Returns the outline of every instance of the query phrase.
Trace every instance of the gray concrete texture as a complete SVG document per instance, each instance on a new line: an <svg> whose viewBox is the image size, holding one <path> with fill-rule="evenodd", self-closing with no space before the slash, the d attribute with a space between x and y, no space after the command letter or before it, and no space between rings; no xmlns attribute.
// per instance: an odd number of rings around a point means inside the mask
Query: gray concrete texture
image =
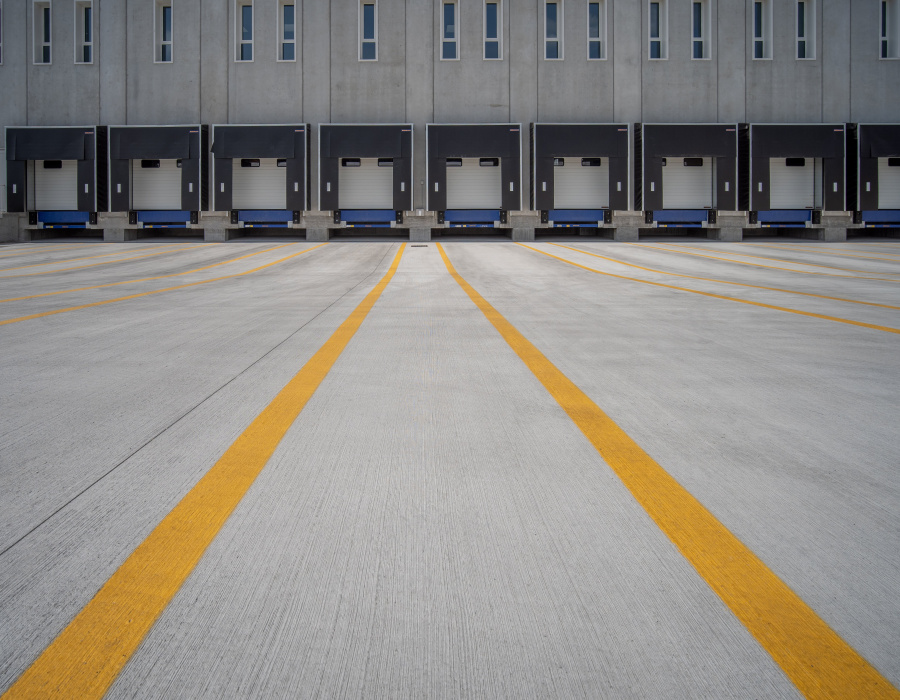
<svg viewBox="0 0 900 700"><path fill-rule="evenodd" d="M107 697L598 697L799 698L790 681L659 530L575 426L445 270L434 243L407 247L395 277L198 565L114 683ZM803 311L896 328L900 303L900 244L869 239L837 244L777 240L731 243L669 238L632 244L589 242L531 244L451 242L443 246L461 275L893 684L900 685L900 557L898 334L642 284L645 280ZM398 243L331 243L250 275L1 326L0 391L0 693L13 682L324 342L386 272ZM0 320L244 272L313 246L275 241L96 243L65 239L0 247ZM122 282L118 285L11 302L7 299ZM578 269L537 250L628 279ZM788 293L783 290L854 300L865 304ZM181 277L130 282L176 272Z"/></svg>

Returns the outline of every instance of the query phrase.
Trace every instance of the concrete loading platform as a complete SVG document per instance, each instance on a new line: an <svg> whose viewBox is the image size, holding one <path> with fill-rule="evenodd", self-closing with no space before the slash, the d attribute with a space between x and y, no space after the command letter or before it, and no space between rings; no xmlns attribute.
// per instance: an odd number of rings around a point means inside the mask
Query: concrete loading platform
<svg viewBox="0 0 900 700"><path fill-rule="evenodd" d="M138 241L122 244L67 240L0 246L0 313L3 435L0 445L0 693L4 697L506 697L713 698L896 697L900 679L900 473L900 371L900 244L888 240L711 242L675 239L643 242L472 242Z"/></svg>

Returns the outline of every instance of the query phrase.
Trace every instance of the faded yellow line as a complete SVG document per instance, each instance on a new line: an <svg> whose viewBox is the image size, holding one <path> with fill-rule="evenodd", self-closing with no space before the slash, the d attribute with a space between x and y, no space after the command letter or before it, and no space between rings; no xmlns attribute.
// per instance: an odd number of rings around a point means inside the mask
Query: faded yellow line
<svg viewBox="0 0 900 700"><path fill-rule="evenodd" d="M0 321L0 326L54 315L58 314L90 308L148 296L171 291L198 286L214 282L248 275L275 265L321 247L328 243L323 243L299 252L250 270L242 272L213 278L206 280L126 296L97 302L69 307Z"/></svg>
<svg viewBox="0 0 900 700"><path fill-rule="evenodd" d="M655 282L602 271L582 265L533 247L518 242L517 245L565 263L594 273L619 279L627 280L649 285L691 293L713 298L731 301L757 307L764 308L825 320L896 334L900 334L900 329L862 322L799 310L712 293Z"/></svg>
<svg viewBox="0 0 900 700"><path fill-rule="evenodd" d="M875 277L863 277L848 275L840 275L828 273L805 270L798 270L770 265L766 265L710 255L695 253L680 249L663 248L646 244L634 243L624 243L624 245L630 245L642 248L652 249L674 254L684 255L698 257L723 261L735 264L767 269L771 269L785 271L800 274L834 277L844 279L859 279L894 282L899 281L894 279ZM743 255L739 253L730 253L736 255ZM772 261L772 258L761 258L766 259ZM760 257L762 256L750 256L749 257Z"/></svg>
<svg viewBox="0 0 900 700"><path fill-rule="evenodd" d="M37 263L11 268L0 268L0 273L50 265L63 264L80 261L113 256L122 255L134 252L146 253L149 248L143 248L135 250L120 250L115 252L88 256L71 259L55 260L41 263ZM164 249L169 250L179 247L172 245L167 245Z"/></svg>
<svg viewBox="0 0 900 700"><path fill-rule="evenodd" d="M765 290L836 301L896 310L900 310L900 306L895 306L884 304L804 292L736 282L711 278L707 278L677 273L660 270L629 263L616 259L589 252L581 249L550 242L551 245L630 267L654 273L701 281Z"/></svg>
<svg viewBox="0 0 900 700"><path fill-rule="evenodd" d="M8 275L0 276L0 280L21 278L41 275L54 274L65 271L79 270L99 266L120 263L120 262L143 259L165 254L178 253L219 244L201 244L196 246L184 247L180 246L163 250L127 258L120 258L113 260L66 268L62 268L45 271L13 275Z"/></svg>
<svg viewBox="0 0 900 700"><path fill-rule="evenodd" d="M897 689L849 645L747 547L651 457L604 412L457 273L439 242L437 246L450 274L601 455L647 513L807 698L900 698Z"/></svg>
<svg viewBox="0 0 900 700"><path fill-rule="evenodd" d="M402 244L388 272L340 326L199 481L126 560L84 608L1 698L5 699L61 697L81 698L101 698L200 560L205 551L266 464L280 442L348 344L396 272L406 244Z"/></svg>
<svg viewBox="0 0 900 700"><path fill-rule="evenodd" d="M800 252L821 255L826 255L846 257L850 257L855 259L870 260L888 262L898 262L896 258L875 257L862 254L862 251L837 251L820 249L814 244L807 248L785 245L773 245L748 242L744 241L739 244L746 246L759 247L775 250L793 252ZM890 255L890 253L884 253Z"/></svg>
<svg viewBox="0 0 900 700"><path fill-rule="evenodd" d="M26 300L104 288L128 284L132 284L186 275L224 265L267 252L289 246L296 245L296 243L287 243L257 251L249 254L229 259L216 263L177 273L122 281L78 288L5 299L0 299L0 303Z"/></svg>

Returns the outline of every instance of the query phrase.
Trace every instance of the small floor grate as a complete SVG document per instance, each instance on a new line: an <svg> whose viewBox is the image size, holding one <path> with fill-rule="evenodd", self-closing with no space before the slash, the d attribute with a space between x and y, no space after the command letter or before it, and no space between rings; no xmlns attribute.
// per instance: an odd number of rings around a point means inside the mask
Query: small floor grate
<svg viewBox="0 0 900 700"><path fill-rule="evenodd" d="M426 244L411 244L410 248L411 247L428 247L428 245Z"/></svg>

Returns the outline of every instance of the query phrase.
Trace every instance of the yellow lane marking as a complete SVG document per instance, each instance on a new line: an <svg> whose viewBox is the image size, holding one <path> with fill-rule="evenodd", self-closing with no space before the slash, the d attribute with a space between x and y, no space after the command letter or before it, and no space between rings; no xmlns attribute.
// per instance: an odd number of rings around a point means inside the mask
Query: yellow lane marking
<svg viewBox="0 0 900 700"><path fill-rule="evenodd" d="M658 250L670 253L711 259L724 261L735 264L753 267L786 271L799 274L803 274L833 277L845 279L859 279L894 282L899 280L894 279L875 277L862 277L850 275L840 275L828 273L780 267L771 265L766 265L710 255L695 253L680 249L663 248L646 244L634 243L625 243L625 245L630 245L649 249ZM772 260L772 258L762 258L765 259ZM752 257L762 257L760 256L749 256Z"/></svg>
<svg viewBox="0 0 900 700"><path fill-rule="evenodd" d="M0 276L0 280L19 278L28 276L32 276L54 274L65 271L79 270L93 267L118 263L126 261L137 260L167 254L184 252L195 249L218 244L203 244L187 247L180 247L184 245L182 243L177 247L167 249L132 257L124 258L120 258L113 260L66 268L61 268L40 272L36 272L21 274Z"/></svg>
<svg viewBox="0 0 900 700"><path fill-rule="evenodd" d="M896 310L900 310L900 306L895 306L884 304L850 299L771 287L689 275L665 271L629 263L576 248L555 243L548 243L551 245L630 267L650 272L701 281L779 292L850 303Z"/></svg>
<svg viewBox="0 0 900 700"><path fill-rule="evenodd" d="M900 698L898 691L814 612L749 549L616 424L601 409L456 272L440 243L436 244L450 274L601 455L647 513L807 698Z"/></svg>
<svg viewBox="0 0 900 700"><path fill-rule="evenodd" d="M602 271L582 265L533 247L520 243L516 243L520 246L565 263L597 274L659 287L681 291L713 298L726 300L758 307L781 311L798 315L841 323L900 335L900 329L861 322L852 320L799 310L712 293L655 282Z"/></svg>
<svg viewBox="0 0 900 700"><path fill-rule="evenodd" d="M773 245L747 242L743 241L740 245L784 251L794 251L821 255L844 256L859 259L892 262L899 262L894 258L877 257L860 254L863 251L844 251L824 250L812 245L806 248L786 245L784 244ZM885 252L886 256L893 254Z"/></svg>
<svg viewBox="0 0 900 700"><path fill-rule="evenodd" d="M284 247L295 245L297 243L287 243L258 251L205 266L177 273L116 282L92 286L18 297L6 299L0 299L0 303L25 300L98 289L128 284L132 284L186 275L220 266Z"/></svg>
<svg viewBox="0 0 900 700"><path fill-rule="evenodd" d="M48 251L57 251L77 249L91 246L104 245L113 245L110 243L92 243L73 245L57 245L42 247L40 245L17 252L4 255L0 255L3 259L11 257L33 254Z"/></svg>
<svg viewBox="0 0 900 700"><path fill-rule="evenodd" d="M176 290L198 286L214 282L248 275L275 265L321 247L327 243L323 243L264 265L246 271L200 281L122 297L59 309L0 321L0 326L88 308L96 307Z"/></svg>
<svg viewBox="0 0 900 700"><path fill-rule="evenodd" d="M101 698L202 557L205 551L266 464L280 442L365 319L395 273L406 244L402 244L388 272L340 326L199 481L126 560L85 607L10 688L1 699L58 697Z"/></svg>
<svg viewBox="0 0 900 700"><path fill-rule="evenodd" d="M71 259L55 260L41 263L37 263L11 268L0 268L0 273L5 272L26 269L35 267L69 263L92 259L121 255L133 252L147 252L151 248L142 248L135 250L129 250L125 249L110 253L87 256ZM172 245L165 246L166 250L179 247Z"/></svg>

